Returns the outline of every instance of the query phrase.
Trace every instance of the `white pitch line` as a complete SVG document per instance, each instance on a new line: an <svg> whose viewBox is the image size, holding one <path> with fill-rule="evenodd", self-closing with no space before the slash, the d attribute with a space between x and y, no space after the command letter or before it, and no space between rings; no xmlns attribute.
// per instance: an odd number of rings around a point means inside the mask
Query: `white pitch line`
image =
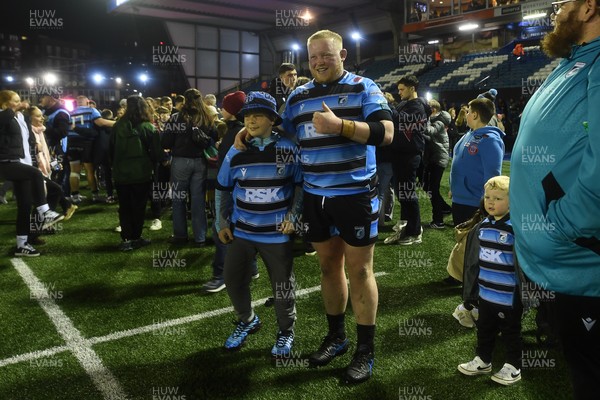
<svg viewBox="0 0 600 400"><path fill-rule="evenodd" d="M86 372L103 395L105 399L126 399L126 395L118 381L107 368L103 365L102 361L92 348L90 341L85 339L51 297L43 283L37 278L33 272L22 260L14 258L11 262L26 284L31 292L34 293L40 305L55 326L58 332L66 342L66 347L72 352Z"/></svg>
<svg viewBox="0 0 600 400"><path fill-rule="evenodd" d="M87 340L91 344L96 344L108 342L142 334L165 329L167 327L177 326L228 313L233 311L233 306L223 308L161 322L132 329L115 332L104 336L93 337ZM34 352L12 357L4 360L0 360L0 367L46 356L44 352L52 350L54 354L68 350L67 346L57 347L40 352ZM296 294L297 297L319 291L321 287L319 285L297 291ZM264 303L269 298L263 298L252 302L253 307ZM373 275L376 277L388 275L387 272L378 272Z"/></svg>
<svg viewBox="0 0 600 400"><path fill-rule="evenodd" d="M116 332L103 336L90 338L89 341L93 344L103 343L150 332L164 329L167 327L171 327L201 320L207 318L224 314L230 312L234 312L233 307L228 307L179 318L148 325L133 329ZM320 291L321 287L320 285L308 288L299 290L295 293L296 297L315 292ZM252 302L252 307L263 304L268 298L263 298ZM385 272L378 272L373 275L376 277L386 275L388 274Z"/></svg>
<svg viewBox="0 0 600 400"><path fill-rule="evenodd" d="M69 350L68 346L57 346L44 350L40 351L36 351L15 356L2 360L0 360L0 368L6 366L23 362L30 361L41 358L54 356L55 355Z"/></svg>

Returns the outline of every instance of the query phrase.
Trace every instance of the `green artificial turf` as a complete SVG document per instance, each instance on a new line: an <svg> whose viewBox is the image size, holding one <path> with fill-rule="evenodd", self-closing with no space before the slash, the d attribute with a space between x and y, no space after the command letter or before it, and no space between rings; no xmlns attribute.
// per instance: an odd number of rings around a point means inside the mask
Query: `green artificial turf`
<svg viewBox="0 0 600 400"><path fill-rule="evenodd" d="M234 353L223 352L222 345L233 329L233 313L227 312L186 323L106 341L104 335L230 307L226 291L211 295L204 294L199 287L211 277L212 248L176 247L166 242L171 233L170 212L166 212L161 231L149 232L149 220L143 234L154 241L149 247L124 254L115 249L121 239L113 230L118 223L116 205L83 204L71 220L63 223L58 234L45 237L48 244L39 247L42 257L23 259L39 279L56 293L55 302L85 338L94 339L93 349L121 385L129 399L266 399L558 399L571 398L565 363L559 351L538 346L535 342L533 312L525 316L523 332L526 356L533 361L531 368L524 368L522 382L508 388L492 383L488 376L466 377L457 372L456 366L473 358L476 339L475 330L461 327L450 314L460 301L460 289L442 284L454 236L452 229L434 230L427 227L431 217L430 203L421 191L421 214L424 227L423 244L410 246L384 245L383 240L392 233L393 222L388 222L375 249L375 272L386 272L378 277L379 296L374 377L364 384L352 386L341 384L340 378L351 357L351 351L320 370L304 368L304 357L317 348L327 331L320 291L313 291L298 298L294 363L276 364L269 358L276 332L274 309L259 305L255 309L263 322L262 329L250 337L242 350ZM0 267L0 313L1 321L0 362L9 357L66 344L35 299L31 299L25 284L10 262L10 253L13 248L15 204L0 206L0 234L4 237ZM70 351L65 351L50 357L0 367L0 399L102 399L101 394ZM295 244L295 268L298 288L308 289L319 285L319 270L316 258L304 255L300 241ZM260 278L252 283L253 299L261 299L272 295L264 265L259 261ZM350 306L346 318L348 335L354 343L356 330ZM493 363L496 371L503 365L503 346L499 340ZM442 184L442 194L448 192L447 171ZM399 211L396 205L394 219L398 219Z"/></svg>

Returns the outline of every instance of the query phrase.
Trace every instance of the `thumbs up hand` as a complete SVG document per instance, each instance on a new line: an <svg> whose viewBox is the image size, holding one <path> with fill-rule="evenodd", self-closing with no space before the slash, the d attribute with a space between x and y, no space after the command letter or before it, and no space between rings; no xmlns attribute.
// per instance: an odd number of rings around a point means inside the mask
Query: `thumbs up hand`
<svg viewBox="0 0 600 400"><path fill-rule="evenodd" d="M324 101L322 102L323 112L314 112L312 121L316 132L323 134L337 134L341 131L342 125L342 120L335 115L332 110L328 107Z"/></svg>

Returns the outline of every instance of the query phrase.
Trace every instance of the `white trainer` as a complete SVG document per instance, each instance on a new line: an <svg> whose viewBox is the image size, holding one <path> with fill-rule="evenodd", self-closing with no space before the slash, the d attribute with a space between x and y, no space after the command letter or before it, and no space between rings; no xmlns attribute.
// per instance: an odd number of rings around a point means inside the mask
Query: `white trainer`
<svg viewBox="0 0 600 400"><path fill-rule="evenodd" d="M511 385L521 380L521 373L520 369L517 369L512 365L508 363L505 363L500 371L492 375L491 379L495 382L507 386Z"/></svg>

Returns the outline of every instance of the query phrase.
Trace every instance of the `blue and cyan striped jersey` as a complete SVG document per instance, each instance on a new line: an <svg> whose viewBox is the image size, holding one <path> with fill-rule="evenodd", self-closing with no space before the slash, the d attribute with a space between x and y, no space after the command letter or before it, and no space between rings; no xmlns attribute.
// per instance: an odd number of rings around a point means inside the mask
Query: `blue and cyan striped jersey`
<svg viewBox="0 0 600 400"><path fill-rule="evenodd" d="M488 217L480 224L479 235L480 244L479 261L480 268L479 275L479 296L486 301L505 307L512 307L517 284L516 274L514 264L514 236L509 214L497 221L492 217Z"/></svg>
<svg viewBox="0 0 600 400"><path fill-rule="evenodd" d="M256 146L257 139L253 139L252 143L246 151L239 151L232 146L225 156L217 177L217 189L227 191L232 191L233 203L233 210L230 221L234 224L233 236L261 243L283 243L289 241L289 236L278 231L287 213L291 209L295 187L303 182L299 161L298 147L290 140L273 135L270 139L276 139L263 146Z"/></svg>
<svg viewBox="0 0 600 400"><path fill-rule="evenodd" d="M305 190L310 193L323 196L347 195L365 192L371 189L369 185L376 172L375 147L354 142L337 134L321 134L316 132L312 123L313 113L323 111L323 101L340 118L358 121L366 121L371 114L383 110L389 113L390 109L387 102L380 89L372 80L345 71L338 81L327 84L320 84L312 81L294 90L287 101L283 116L283 126L286 131L296 134L301 150L301 159Z"/></svg>
<svg viewBox="0 0 600 400"><path fill-rule="evenodd" d="M77 128L81 128L94 129L94 120L102 117L98 110L92 107L84 106L78 106L71 114L71 119ZM74 132L69 132L69 134L78 135Z"/></svg>

